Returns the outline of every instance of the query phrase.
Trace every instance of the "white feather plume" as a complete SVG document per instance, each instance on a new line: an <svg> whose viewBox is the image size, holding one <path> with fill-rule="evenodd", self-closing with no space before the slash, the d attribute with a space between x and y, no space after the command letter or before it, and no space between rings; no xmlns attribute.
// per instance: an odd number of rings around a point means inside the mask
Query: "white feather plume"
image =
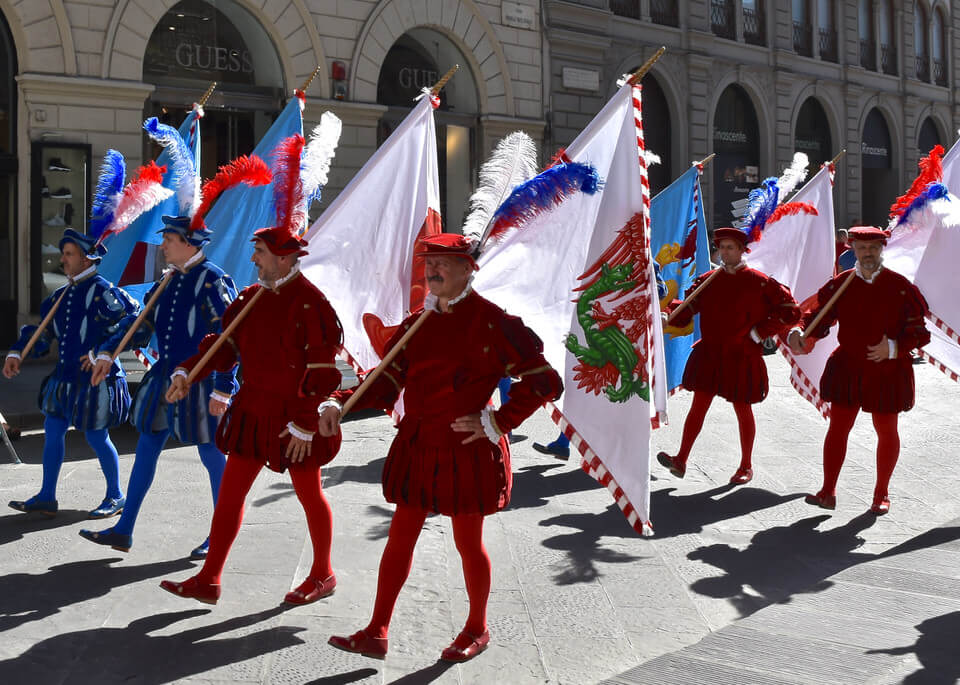
<svg viewBox="0 0 960 685"><path fill-rule="evenodd" d="M462 234L475 245L478 244L496 210L508 197L514 188L537 175L536 147L529 135L521 131L516 131L501 139L479 172L478 186L470 198L470 211L463 224Z"/></svg>
<svg viewBox="0 0 960 685"><path fill-rule="evenodd" d="M779 190L778 203L783 203L792 192L806 179L809 162L808 156L804 153L800 152L795 152L790 166L784 170L782 175L778 180L778 186Z"/></svg>
<svg viewBox="0 0 960 685"><path fill-rule="evenodd" d="M153 182L142 185L138 188L136 193L125 193L120 199L112 222L107 231L114 232L121 230L136 220L139 216L153 208L174 194L173 190L165 187L160 183Z"/></svg>
<svg viewBox="0 0 960 685"><path fill-rule="evenodd" d="M650 150L646 149L643 154L646 165L648 168L653 165L657 165L661 164L661 157Z"/></svg>
<svg viewBox="0 0 960 685"><path fill-rule="evenodd" d="M320 123L312 130L309 140L303 152L301 164L301 180L303 184L304 197L309 205L328 180L328 173L342 132L342 121L330 111L323 113Z"/></svg>

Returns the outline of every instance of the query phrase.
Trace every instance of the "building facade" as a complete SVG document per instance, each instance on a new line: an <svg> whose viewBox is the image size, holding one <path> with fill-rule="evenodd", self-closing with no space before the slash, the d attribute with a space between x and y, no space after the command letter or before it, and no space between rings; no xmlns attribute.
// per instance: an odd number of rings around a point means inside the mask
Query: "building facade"
<svg viewBox="0 0 960 685"><path fill-rule="evenodd" d="M329 203L411 108L412 98L456 63L461 68L445 90L437 118L444 217L448 226L459 226L479 161L501 136L519 127L540 141L544 131L541 67L544 45L537 0L494 2L483 0L0 0L0 255L0 347L11 343L18 325L36 314L43 297L60 283L57 243L64 226L86 227L92 177L107 148L120 149L131 168L155 154L139 128L147 115L177 125L214 79L219 84L207 104L201 131L203 175L210 178L219 164L251 150L294 92L320 67L307 92L304 125L312 128L326 109L335 112L345 124L324 202Z"/></svg>

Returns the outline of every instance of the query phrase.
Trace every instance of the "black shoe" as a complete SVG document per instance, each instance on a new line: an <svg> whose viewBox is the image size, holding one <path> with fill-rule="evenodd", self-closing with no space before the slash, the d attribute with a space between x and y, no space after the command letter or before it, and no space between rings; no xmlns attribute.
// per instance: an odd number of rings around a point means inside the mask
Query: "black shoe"
<svg viewBox="0 0 960 685"><path fill-rule="evenodd" d="M73 170L64 164L59 158L50 158L48 165L48 170L52 171L65 172L70 172Z"/></svg>
<svg viewBox="0 0 960 685"><path fill-rule="evenodd" d="M551 455L558 459L565 460L569 459L569 448L563 448L555 446L552 444L544 445L537 442L533 443L533 448L540 453Z"/></svg>
<svg viewBox="0 0 960 685"><path fill-rule="evenodd" d="M50 193L49 197L57 199L68 199L72 198L72 193L70 189L66 187L62 187Z"/></svg>

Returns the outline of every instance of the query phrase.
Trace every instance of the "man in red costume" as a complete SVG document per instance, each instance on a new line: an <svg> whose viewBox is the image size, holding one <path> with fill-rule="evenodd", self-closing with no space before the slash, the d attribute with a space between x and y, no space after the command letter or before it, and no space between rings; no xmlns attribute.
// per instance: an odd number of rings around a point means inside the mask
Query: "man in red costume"
<svg viewBox="0 0 960 685"><path fill-rule="evenodd" d="M451 517L455 542L462 561L470 610L463 630L440 657L448 661L465 661L485 650L490 640L486 619L486 608L491 582L491 564L482 540L483 518L504 508L509 502L512 480L507 434L545 402L559 398L563 381L542 356L542 341L516 317L510 316L471 289L472 271L478 267L470 255L470 243L458 234L441 234L421 239L416 256L424 256L428 295L424 307L432 312L391 363L358 402L356 408L392 408L402 388L405 413L387 457L382 476L383 493L388 502L397 504L381 561L373 615L367 627L347 637L332 636L329 641L334 647L381 659L386 656L388 628L395 602L410 571L415 544L427 516L433 512ZM320 434L335 436L340 418L340 406L354 391L341 391L322 407ZM511 389L509 400L496 411L487 406L500 378L521 378ZM417 313L404 321L386 348L391 349L418 317Z"/></svg>
<svg viewBox="0 0 960 685"><path fill-rule="evenodd" d="M815 307L804 314L800 327L790 331L789 342L795 354L808 353L814 340L825 337L834 323L839 323L838 346L829 358L820 382L821 399L831 402L829 427L824 442L822 487L816 494L807 496L806 502L828 509L836 508L836 485L845 457L849 433L860 410L871 413L877 436L877 477L870 511L878 515L886 514L890 509L889 482L899 456L898 413L912 408L916 399L911 351L928 343L931 337L923 322L928 305L919 290L906 278L882 266L882 251L889 233L874 227L852 227L848 232L851 246L857 258L857 266L836 276L818 291ZM852 280L815 328L810 325L835 293L852 275ZM806 329L807 345L801 337L801 329Z"/></svg>
<svg viewBox="0 0 960 685"><path fill-rule="evenodd" d="M743 254L747 251L747 234L738 229L726 227L715 229L714 236L722 265L718 274L671 322L678 327L685 327L696 313L700 314L701 339L694 345L684 371L683 386L694 393L692 404L684 425L680 449L675 457L661 451L657 456L659 462L679 478L684 478L689 455L714 397L718 395L732 403L738 420L741 451L740 465L729 482L743 485L753 479L752 453L756 429L752 406L765 398L768 391L767 371L762 355L762 340L786 330L799 319L800 311L788 288L762 272L749 268L743 260ZM701 275L687 292L687 296L715 271Z"/></svg>
<svg viewBox="0 0 960 685"><path fill-rule="evenodd" d="M342 343L341 322L322 293L299 270L298 260L307 243L279 226L255 231L253 261L258 269L259 283L246 288L225 312L222 328L226 329L258 289L267 290L202 370L201 378L214 371L225 372L242 363L242 385L217 429L217 445L228 457L211 526L209 553L200 572L183 582L163 580L160 587L174 594L216 604L221 592L220 580L228 552L240 529L247 492L264 465L278 472L288 469L298 498L304 509L313 546L314 560L309 576L299 587L285 596L286 603L305 604L333 594L337 582L331 567L332 512L321 488L321 467L332 459L341 444L338 430L321 437L318 433L318 404L339 387L341 377L334 358ZM218 336L212 334L203 341L199 354L182 363L174 373L166 401L175 402L188 392L186 377Z"/></svg>

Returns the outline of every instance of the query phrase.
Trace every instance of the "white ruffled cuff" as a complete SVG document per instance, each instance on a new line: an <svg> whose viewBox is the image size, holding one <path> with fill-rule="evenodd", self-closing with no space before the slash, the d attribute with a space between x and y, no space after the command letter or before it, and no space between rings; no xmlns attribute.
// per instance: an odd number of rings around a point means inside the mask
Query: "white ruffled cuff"
<svg viewBox="0 0 960 685"><path fill-rule="evenodd" d="M22 361L22 357L21 354L17 351L10 351L6 356L6 358L13 358Z"/></svg>
<svg viewBox="0 0 960 685"><path fill-rule="evenodd" d="M113 363L113 359L111 355L107 353L101 352L96 357L94 361L92 358L91 362L94 363L101 360ZM92 357L92 351L91 354Z"/></svg>
<svg viewBox="0 0 960 685"><path fill-rule="evenodd" d="M893 359L897 357L897 344L895 340L888 338L888 358Z"/></svg>
<svg viewBox="0 0 960 685"><path fill-rule="evenodd" d="M286 424L286 428L292 436L307 442L312 441L314 433L310 432L306 432L299 428L291 421Z"/></svg>
<svg viewBox="0 0 960 685"><path fill-rule="evenodd" d="M231 395L217 390L213 390L208 397L215 400L228 406L232 403L232 397Z"/></svg>
<svg viewBox="0 0 960 685"><path fill-rule="evenodd" d="M755 343L760 344L762 340L758 334L755 327L751 328L749 333L750 337Z"/></svg>
<svg viewBox="0 0 960 685"><path fill-rule="evenodd" d="M333 399L327 399L318 406L318 414L322 414L326 408L330 408L331 407L335 408L342 413L342 407L341 403Z"/></svg>
<svg viewBox="0 0 960 685"><path fill-rule="evenodd" d="M485 408L480 413L480 419L485 434L490 442L497 444L499 441L502 434L496 425L493 415L493 411L489 408Z"/></svg>
<svg viewBox="0 0 960 685"><path fill-rule="evenodd" d="M179 376L184 378L188 378L188 374L185 369L181 367L177 367L171 375L171 381Z"/></svg>

